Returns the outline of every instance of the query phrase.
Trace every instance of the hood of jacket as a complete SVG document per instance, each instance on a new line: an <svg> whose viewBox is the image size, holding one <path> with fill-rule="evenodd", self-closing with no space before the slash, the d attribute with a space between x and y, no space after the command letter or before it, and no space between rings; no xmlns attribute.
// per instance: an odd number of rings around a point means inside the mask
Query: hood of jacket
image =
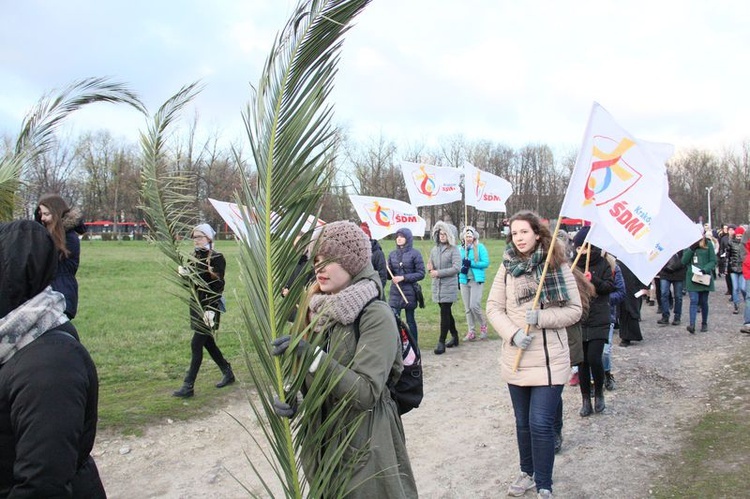
<svg viewBox="0 0 750 499"><path fill-rule="evenodd" d="M440 244L439 237L439 233L442 229L447 235L447 241L449 245L454 246L456 245L457 235L457 230L455 226L446 222L439 221L434 224L431 233L432 238L436 245Z"/></svg>
<svg viewBox="0 0 750 499"><path fill-rule="evenodd" d="M477 230L473 227L471 226L466 226L461 233L461 237L462 241L462 243L467 234L472 235L474 242L478 243L479 241L479 234Z"/></svg>
<svg viewBox="0 0 750 499"><path fill-rule="evenodd" d="M42 292L52 281L58 264L58 252L46 228L42 225L30 220L20 220L12 222L0 224L0 317L4 317L10 312L28 300Z"/></svg>
<svg viewBox="0 0 750 499"><path fill-rule="evenodd" d="M411 249L413 246L413 236L411 230L407 228L401 228L396 232L396 236L403 235L406 241L403 247L405 249Z"/></svg>

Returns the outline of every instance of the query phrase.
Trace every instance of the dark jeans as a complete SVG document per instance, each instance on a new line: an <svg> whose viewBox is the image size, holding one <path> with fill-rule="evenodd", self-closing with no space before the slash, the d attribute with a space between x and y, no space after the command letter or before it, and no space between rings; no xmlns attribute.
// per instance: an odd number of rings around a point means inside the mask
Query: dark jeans
<svg viewBox="0 0 750 499"><path fill-rule="evenodd" d="M189 369L184 381L187 383L194 383L203 360L203 348L207 350L211 357L223 372L229 365L216 343L214 339L211 335L194 332L191 342L191 361Z"/></svg>
<svg viewBox="0 0 750 499"><path fill-rule="evenodd" d="M595 389L595 393L601 394L603 389L604 381L604 372L602 360L602 354L606 340L598 340L583 341L584 360L579 369L579 384L582 395L590 395L591 385L591 378L593 377Z"/></svg>
<svg viewBox="0 0 750 499"><path fill-rule="evenodd" d="M689 319L690 325L694 326L696 324L697 312L700 307L702 320L702 325L707 325L709 309L708 297L709 291L699 291L701 292L689 291L690 302Z"/></svg>
<svg viewBox="0 0 750 499"><path fill-rule="evenodd" d="M682 292L684 284L684 281L673 281L664 279L660 279L660 288L662 313L662 317L668 319L670 314L670 302L669 298L670 286L672 287L672 292L674 303L674 320L680 320L682 311Z"/></svg>
<svg viewBox="0 0 750 499"><path fill-rule="evenodd" d="M417 324L415 318L415 308L406 308L405 311L406 323L414 339L418 344L418 335ZM402 309L396 308L392 308L395 315L400 317Z"/></svg>
<svg viewBox="0 0 750 499"><path fill-rule="evenodd" d="M521 471L533 476L535 481L537 490L543 489L552 490L552 475L555 456L554 452L555 438L554 426L556 413L561 405L561 396L564 385L544 386L520 386L508 384L516 422L516 429Z"/></svg>
<svg viewBox="0 0 750 499"><path fill-rule="evenodd" d="M439 342L445 343L447 335L450 332L452 336L457 337L458 333L455 323L455 320L452 314L452 310L453 302L449 303L439 303L440 311L440 333Z"/></svg>

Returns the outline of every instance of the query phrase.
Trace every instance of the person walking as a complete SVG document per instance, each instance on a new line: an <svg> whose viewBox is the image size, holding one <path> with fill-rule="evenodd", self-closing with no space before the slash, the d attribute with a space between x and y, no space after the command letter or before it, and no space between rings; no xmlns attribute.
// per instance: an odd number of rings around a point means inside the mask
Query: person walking
<svg viewBox="0 0 750 499"><path fill-rule="evenodd" d="M664 305L661 318L656 322L661 325L666 325L670 324L670 313L673 309L673 319L671 324L676 326L681 324L683 290L686 274L686 267L682 262L683 250L679 250L678 252L671 256L659 273L661 277L661 287L660 292Z"/></svg>
<svg viewBox="0 0 750 499"><path fill-rule="evenodd" d="M588 315L581 325L584 359L579 369L579 385L582 397L582 406L578 414L582 417L587 417L595 411L599 413L605 410L604 387L604 370L602 362L603 350L609 334L610 315L609 296L615 289L613 268L602 254L601 248L586 243L583 253L577 264L578 268L583 272L593 285L597 293L596 297L591 300ZM574 240L577 249L583 247L590 228L586 226L577 233ZM593 410L591 403L591 381L592 377L594 382L594 392L595 404ZM622 323L620 332L622 336Z"/></svg>
<svg viewBox="0 0 750 499"><path fill-rule="evenodd" d="M520 465L520 473L508 488L508 495L518 497L535 487L539 498L552 498L555 451L555 416L561 401L562 390L570 375L570 357L566 328L580 320L582 311L581 298L562 244L552 238L548 228L534 212L522 211L511 216L509 234L503 260L495 276L487 301L487 315L489 322L503 340L501 359L501 377L507 384L514 412ZM535 295L541 282L538 308L533 308ZM549 252L549 263L546 275L542 275ZM517 355L521 355L519 366L515 368ZM529 334L524 333L528 324Z"/></svg>
<svg viewBox="0 0 750 499"><path fill-rule="evenodd" d="M387 384L397 381L403 369L401 339L392 310L384 301L378 299L383 295L379 277L371 265L371 246L369 240L356 224L345 221L327 223L311 245L316 278L308 291L308 309L304 312L308 325L313 324L310 336L289 349L293 338L286 334L271 342L272 355L314 355L305 381L306 393L320 393L322 383L335 383L319 411L301 412L298 438L323 432L325 445L302 457L303 468L309 480L317 480L317 473L332 471L321 467L321 463L342 458L340 454L357 457L342 463L352 474L345 497L352 499L363 498L417 498L417 490L405 443L404 430L395 404ZM292 398L292 403L273 401L274 409L280 417L293 417L297 411L296 398ZM358 316L360 319L358 340L354 330ZM322 497L335 497L321 491Z"/></svg>
<svg viewBox="0 0 750 499"><path fill-rule="evenodd" d="M641 318L642 296L635 296L640 291L647 292L648 286L641 282L633 272L621 261L617 259L617 266L620 268L625 286L625 291L624 298L619 308L618 323L619 321L619 336L621 340L621 346L631 345L633 341L642 341L643 338L640 326Z"/></svg>
<svg viewBox="0 0 750 499"><path fill-rule="evenodd" d="M70 208L62 197L56 194L48 194L41 197L34 212L34 219L46 227L52 237L59 254L59 263L53 280L51 284L53 289L63 294L66 300L65 313L69 319L74 319L77 314L78 304L78 284L76 276L80 261L80 243L79 236L85 233L86 229L81 219L80 212L74 208Z"/></svg>
<svg viewBox="0 0 750 499"><path fill-rule="evenodd" d="M700 331L708 332L708 323L709 307L708 296L710 292L715 290L715 284L713 276L717 259L713 244L705 235L683 252L682 262L686 267L686 289L689 295L690 301L688 332L694 335L698 309L700 308L702 321Z"/></svg>
<svg viewBox="0 0 750 499"><path fill-rule="evenodd" d="M745 259L746 253L745 247L742 241L745 230L742 226L738 226L734 232L734 236L727 245L727 271L730 276L732 287L732 300L734 309L733 314L739 314L739 305L741 301L744 302L746 298L745 280L743 274L743 263Z"/></svg>
<svg viewBox="0 0 750 499"><path fill-rule="evenodd" d="M743 234L742 242L745 249L745 257L743 261L743 274L745 286L745 303L743 319L743 325L740 331L746 334L750 334L750 291L749 287L750 277L750 234L746 229Z"/></svg>
<svg viewBox="0 0 750 499"><path fill-rule="evenodd" d="M487 338L487 323L482 304L485 273L490 264L489 254L484 244L479 242L479 235L475 228L468 226L463 230L463 243L460 247L462 263L459 275L459 281L462 298L464 305L468 328L468 332L463 341L472 341L476 339L476 326L479 326L479 339L483 340Z"/></svg>
<svg viewBox="0 0 750 499"><path fill-rule="evenodd" d="M60 262L59 247L45 228L29 219L0 224L0 259L3 263L0 273L0 405L0 498L68 498L105 499L106 495L96 464L91 455L97 432L99 383L95 364L86 349L78 340L78 333L65 313L67 303L63 295L50 286Z"/></svg>
<svg viewBox="0 0 750 499"><path fill-rule="evenodd" d="M230 363L226 360L216 342L214 336L219 327L222 307L222 294L224 290L226 262L224 256L213 248L215 232L209 224L203 222L194 228L191 235L195 247L193 257L186 266L178 267L178 273L189 281L192 291L191 295L190 320L193 336L191 342L191 362L181 388L173 393L174 397L186 398L194 396L194 384L203 360L203 349L206 349L211 357L221 370L223 377L215 386L221 388L236 382Z"/></svg>
<svg viewBox="0 0 750 499"><path fill-rule="evenodd" d="M431 251L427 266L432 282L432 300L440 306L440 335L434 353L438 355L445 353L445 348L459 347L459 339L452 310L453 303L458 299L458 276L461 266L461 253L456 245L457 231L454 225L441 221L437 221L432 228L432 237L435 244ZM451 341L446 342L448 332L452 337Z"/></svg>
<svg viewBox="0 0 750 499"><path fill-rule="evenodd" d="M387 261L388 279L392 280L389 292L389 304L396 316L401 316L401 310L405 310L406 322L413 337L418 342L418 329L415 314L418 303L418 294L422 294L419 282L425 278L425 267L423 258L419 250L413 247L413 236L411 230L407 228L401 228L396 231L396 248L389 253Z"/></svg>

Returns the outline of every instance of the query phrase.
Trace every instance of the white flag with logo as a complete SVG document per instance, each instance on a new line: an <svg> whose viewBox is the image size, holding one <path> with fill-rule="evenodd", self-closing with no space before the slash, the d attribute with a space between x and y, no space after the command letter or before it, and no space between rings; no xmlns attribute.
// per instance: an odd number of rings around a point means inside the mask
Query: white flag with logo
<svg viewBox="0 0 750 499"><path fill-rule="evenodd" d="M380 239L403 228L409 228L415 237L424 237L426 226L425 220L418 215L417 208L407 203L394 199L368 196L350 195L350 199L361 221L368 223L373 239Z"/></svg>
<svg viewBox="0 0 750 499"><path fill-rule="evenodd" d="M668 199L668 189L665 162L673 154L673 147L668 144L658 144L636 139L618 125L604 108L594 103L581 147L561 209L561 215L589 220L606 230L621 246L625 251L634 253L651 251L659 239L653 233L652 225Z"/></svg>
<svg viewBox="0 0 750 499"><path fill-rule="evenodd" d="M701 238L701 227L688 218L668 197L662 206L660 213L651 224L651 235L655 242L653 246L646 252L633 253L628 251L599 224L592 225L588 237L588 241L620 259L638 278L643 283L649 283L673 255L680 250L688 247Z"/></svg>
<svg viewBox="0 0 750 499"><path fill-rule="evenodd" d="M461 200L460 180L463 172L459 169L447 167L440 167L424 164L401 161L402 169L407 190L412 206L418 206L439 205Z"/></svg>
<svg viewBox="0 0 750 499"><path fill-rule="evenodd" d="M481 170L466 162L464 166L466 204L482 211L493 212L506 212L506 207L505 202L513 192L512 185L505 179Z"/></svg>
<svg viewBox="0 0 750 499"><path fill-rule="evenodd" d="M237 237L243 239L247 238L246 229L242 214L243 210L251 224L255 222L256 217L254 213L235 203L221 201L210 198L208 198L211 203L217 212L227 224ZM317 229L326 223L323 220L316 219L314 215L309 215L303 224L300 230L303 234L313 228ZM272 233L278 222L280 216L274 212L271 215Z"/></svg>

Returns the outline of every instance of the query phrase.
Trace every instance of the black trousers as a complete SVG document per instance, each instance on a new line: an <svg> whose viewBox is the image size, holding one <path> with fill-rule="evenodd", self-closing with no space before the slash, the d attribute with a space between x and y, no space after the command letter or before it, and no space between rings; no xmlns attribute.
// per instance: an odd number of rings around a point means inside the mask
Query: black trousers
<svg viewBox="0 0 750 499"><path fill-rule="evenodd" d="M191 341L191 361L189 369L184 381L187 383L194 383L203 360L203 349L205 348L211 357L223 372L229 367L229 363L227 362L215 341L211 335L195 332Z"/></svg>
<svg viewBox="0 0 750 499"><path fill-rule="evenodd" d="M604 372L602 359L603 348L607 340L595 339L583 343L584 355L584 361L579 368L579 384L582 395L590 395L591 391L591 379L593 376L595 390L595 394L601 394L604 386Z"/></svg>
<svg viewBox="0 0 750 499"><path fill-rule="evenodd" d="M455 320L452 314L452 308L453 302L449 303L439 303L440 311L440 333L439 342L445 343L447 335L450 332L452 336L457 337L458 333L455 323Z"/></svg>

